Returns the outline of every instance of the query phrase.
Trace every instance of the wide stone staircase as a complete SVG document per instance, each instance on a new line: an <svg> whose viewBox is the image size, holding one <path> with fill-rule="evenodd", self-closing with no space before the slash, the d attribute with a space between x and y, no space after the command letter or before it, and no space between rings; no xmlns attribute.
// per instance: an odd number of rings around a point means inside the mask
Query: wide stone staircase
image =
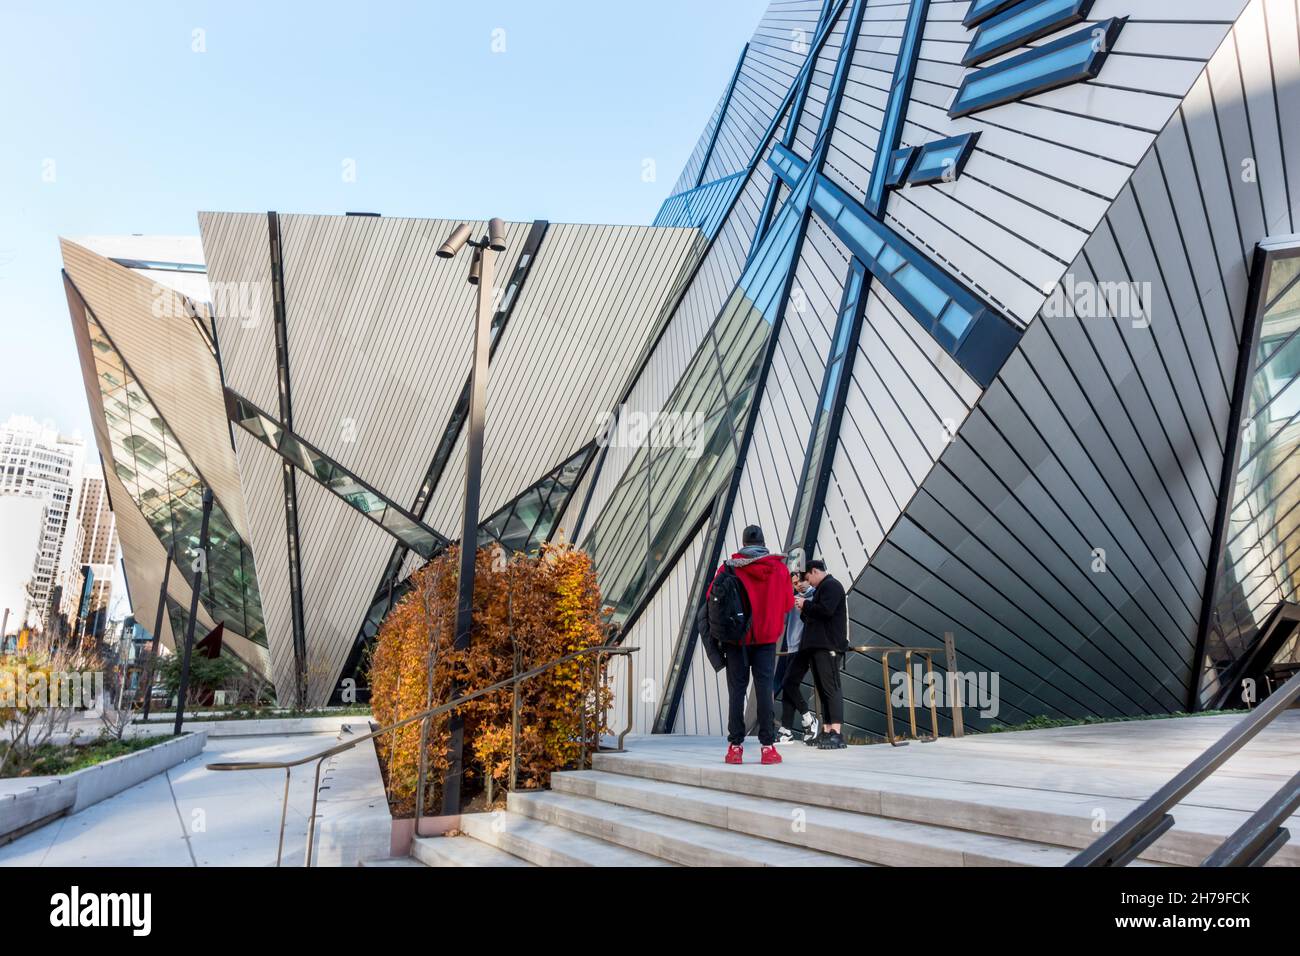
<svg viewBox="0 0 1300 956"><path fill-rule="evenodd" d="M607 768L555 774L551 791L511 794L507 811L463 816L461 836L418 838L411 849L413 858L429 866L670 866L1061 865L1074 851L1029 841L902 820L881 815L673 782L666 766L621 759Z"/></svg>
<svg viewBox="0 0 1300 956"><path fill-rule="evenodd" d="M828 753L796 745L782 748L784 764L762 767L753 759L739 767L723 765L716 738L642 738L627 753L595 755L593 769L553 774L551 791L511 793L506 811L463 815L459 835L415 839L407 866L1061 866L1097 837L1099 819L1113 825L1172 775L1188 753L1222 733L1221 717L1201 729L1183 721L1147 722L1147 729L1078 728L940 742L896 749L881 745ZM1260 739L1264 753L1252 763L1239 756L1203 785L1203 796L1176 807L1174 828L1145 852L1137 865L1197 865L1276 788L1277 758L1289 764L1300 720ZM1300 845L1290 844L1269 865L1300 865Z"/></svg>

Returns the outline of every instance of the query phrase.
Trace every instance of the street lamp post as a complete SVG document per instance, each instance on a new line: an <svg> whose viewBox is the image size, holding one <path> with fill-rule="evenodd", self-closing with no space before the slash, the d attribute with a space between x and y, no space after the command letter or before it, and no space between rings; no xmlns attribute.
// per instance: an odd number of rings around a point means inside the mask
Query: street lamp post
<svg viewBox="0 0 1300 956"><path fill-rule="evenodd" d="M471 239L471 228L467 223L459 225L437 251L438 257L451 259L467 244L474 249L467 281L477 286L477 306L467 425L467 444L464 511L461 538L457 609L453 647L458 650L466 649L471 642L473 598L479 517L483 438L491 327L495 256L506 248L504 222L497 217L489 221L487 235L476 241ZM442 814L449 815L460 813L460 791L463 772L463 714L457 709L452 711L449 722L448 766L443 787ZM459 685L453 684L450 698L455 699L460 693Z"/></svg>

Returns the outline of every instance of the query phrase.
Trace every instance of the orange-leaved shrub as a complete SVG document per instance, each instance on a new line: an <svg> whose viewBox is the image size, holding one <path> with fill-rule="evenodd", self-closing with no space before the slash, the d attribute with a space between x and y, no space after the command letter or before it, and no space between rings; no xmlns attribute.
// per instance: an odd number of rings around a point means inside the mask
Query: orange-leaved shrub
<svg viewBox="0 0 1300 956"><path fill-rule="evenodd" d="M375 720L384 726L448 701L454 680L466 694L579 650L603 643L608 630L590 557L568 544L549 544L532 554L507 557L497 548L481 548L476 558L472 641L466 650L453 649L459 554L453 547L412 575L412 589L385 618L370 664L371 704ZM593 749L602 733L611 692L604 676L596 674L595 655L587 655L521 683L517 786L524 789L546 786L551 772L573 764L580 755L584 740ZM462 705L467 793L481 787L488 776L501 788L508 783L512 728L512 692L507 688ZM421 720L375 741L380 759L386 766L390 801L398 814L413 811L419 773ZM446 767L449 716L432 719L424 747L426 763L426 812L437 812Z"/></svg>

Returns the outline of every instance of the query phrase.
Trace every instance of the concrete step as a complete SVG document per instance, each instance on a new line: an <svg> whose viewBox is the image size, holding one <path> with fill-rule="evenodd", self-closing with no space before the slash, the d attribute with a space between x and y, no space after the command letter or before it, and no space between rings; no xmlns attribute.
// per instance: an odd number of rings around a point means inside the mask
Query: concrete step
<svg viewBox="0 0 1300 956"><path fill-rule="evenodd" d="M864 862L840 856L666 814L553 789L548 792L513 793L508 799L511 811L668 861L687 866L863 866ZM553 774L553 782L565 775Z"/></svg>
<svg viewBox="0 0 1300 956"><path fill-rule="evenodd" d="M527 867L535 865L528 861L470 836L438 836L434 837L417 837L412 840L411 857L421 865L432 867Z"/></svg>
<svg viewBox="0 0 1300 956"><path fill-rule="evenodd" d="M358 865L365 868L425 868L426 864L411 857L396 857L361 861Z"/></svg>
<svg viewBox="0 0 1300 956"><path fill-rule="evenodd" d="M1017 777L1004 777L1004 784L954 779L836 765L834 761L843 752L818 754L823 758L814 769L806 761L790 760L779 766L729 766L720 762L623 754L596 754L592 762L596 770L633 779L644 779L784 801L790 805L826 808L1078 850L1097 839L1096 822L1100 817L1113 826L1141 802L1134 799L1095 793L1065 792L1015 785ZM1196 866L1249 815L1241 810L1182 805L1174 810L1176 826L1143 854L1142 860L1151 864ZM1270 865L1300 865L1300 845L1287 845ZM904 770L917 761L909 754L889 765Z"/></svg>
<svg viewBox="0 0 1300 956"><path fill-rule="evenodd" d="M670 865L666 861L527 815L515 812L512 804L510 811L462 815L460 827L463 833L475 840L539 866L572 866L637 867Z"/></svg>
<svg viewBox="0 0 1300 956"><path fill-rule="evenodd" d="M556 792L686 820L711 827L886 866L1061 866L1075 854L1073 850L1034 842L894 819L792 801L747 795L598 771L554 773L551 788Z"/></svg>

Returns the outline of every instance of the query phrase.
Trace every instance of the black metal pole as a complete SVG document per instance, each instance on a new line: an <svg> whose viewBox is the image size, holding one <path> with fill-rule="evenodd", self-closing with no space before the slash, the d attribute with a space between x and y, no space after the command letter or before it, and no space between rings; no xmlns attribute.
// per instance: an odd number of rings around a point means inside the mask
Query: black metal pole
<svg viewBox="0 0 1300 956"><path fill-rule="evenodd" d="M494 253L484 241L478 252L481 257L478 287L475 341L470 388L470 400L467 423L467 454L464 510L461 541L457 612L455 626L454 648L462 651L471 643L473 598L479 517L482 456L492 308ZM460 812L460 793L463 770L464 718L458 708L450 713L449 723L448 768L444 779L442 813L451 816ZM454 700L461 688L453 683L451 696Z"/></svg>
<svg viewBox="0 0 1300 956"><path fill-rule="evenodd" d="M152 682L158 654L171 567L173 562L173 551L168 549L165 565L164 575L160 589L155 624L152 634L151 652L146 667L143 686L144 697L143 720L147 721L150 715L152 692Z"/></svg>
<svg viewBox="0 0 1300 956"><path fill-rule="evenodd" d="M203 506L199 545L199 552L196 556L192 587L191 599L182 654L182 665L176 716L174 726L174 734L178 736L182 732L183 716L188 688L193 641L203 574L207 567L209 539L209 522L213 501L211 489L205 488L203 498Z"/></svg>

